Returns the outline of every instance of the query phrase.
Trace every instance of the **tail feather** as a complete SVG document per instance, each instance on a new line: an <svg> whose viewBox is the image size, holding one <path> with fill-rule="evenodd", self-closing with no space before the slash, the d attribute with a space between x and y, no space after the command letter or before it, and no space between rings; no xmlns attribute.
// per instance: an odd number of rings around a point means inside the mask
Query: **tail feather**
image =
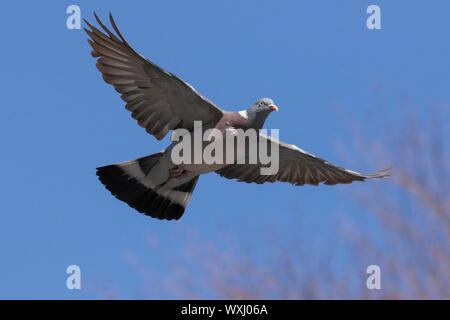
<svg viewBox="0 0 450 320"><path fill-rule="evenodd" d="M198 176L193 177L187 181L182 180L176 181L169 177L167 181L161 185L153 185L150 183L152 176L152 170L162 157L163 153L159 153L134 160L106 166L97 168L97 174L99 179L112 194L120 200L125 202L131 207L144 214L158 219L177 220L182 216L198 180ZM171 187L164 187L170 181Z"/></svg>

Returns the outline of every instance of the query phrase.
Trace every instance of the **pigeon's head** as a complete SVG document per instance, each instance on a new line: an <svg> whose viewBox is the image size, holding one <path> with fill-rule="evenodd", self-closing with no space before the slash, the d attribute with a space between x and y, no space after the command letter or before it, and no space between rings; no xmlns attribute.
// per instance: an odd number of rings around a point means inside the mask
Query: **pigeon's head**
<svg viewBox="0 0 450 320"><path fill-rule="evenodd" d="M278 111L278 107L274 103L272 99L268 98L262 98L254 103L247 111L247 117L252 123L254 128L262 128L266 118L273 111Z"/></svg>
<svg viewBox="0 0 450 320"><path fill-rule="evenodd" d="M251 109L258 113L261 112L267 112L269 113L273 111L278 111L278 107L274 104L273 100L269 98L262 98L254 103L250 109Z"/></svg>

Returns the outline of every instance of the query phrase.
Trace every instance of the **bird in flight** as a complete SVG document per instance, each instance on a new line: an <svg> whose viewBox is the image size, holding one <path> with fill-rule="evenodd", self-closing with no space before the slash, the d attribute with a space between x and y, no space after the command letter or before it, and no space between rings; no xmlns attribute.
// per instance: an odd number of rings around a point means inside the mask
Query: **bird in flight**
<svg viewBox="0 0 450 320"><path fill-rule="evenodd" d="M258 184L277 181L286 182L300 186L305 184L318 185L322 183L329 185L362 181L368 178L384 178L391 167L374 174L362 174L342 168L309 153L293 145L277 141L258 132L259 141L275 143L278 148L279 167L276 173L268 175L261 174L262 162L252 163L211 164L203 163L195 165L174 164L170 152L177 143L173 141L171 145L163 151L137 159L97 168L97 175L106 188L117 198L143 214L160 219L179 219L183 214L200 175L210 172L215 172L223 177L249 183L253 182ZM115 32L110 31L94 13L95 17L103 32L85 20L90 29L84 28L89 37L88 41L92 48L92 56L98 58L96 65L103 77L104 81L112 85L126 103L125 108L131 112L131 116L150 134L161 140L172 130L184 129L190 134L195 131L194 122L201 121L204 129L216 129L220 132L239 129L261 130L268 114L279 109L270 98L264 98L259 100L246 110L235 112L223 110L197 92L192 86L148 60L134 50L123 37L110 14L110 22Z"/></svg>

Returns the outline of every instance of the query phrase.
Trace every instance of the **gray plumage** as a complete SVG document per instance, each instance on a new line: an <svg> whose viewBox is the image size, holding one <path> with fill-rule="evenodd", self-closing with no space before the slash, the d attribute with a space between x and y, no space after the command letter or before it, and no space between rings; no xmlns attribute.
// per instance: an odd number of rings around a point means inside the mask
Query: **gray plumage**
<svg viewBox="0 0 450 320"><path fill-rule="evenodd" d="M192 86L146 59L132 48L120 33L111 15L110 22L116 34L112 33L94 14L104 33L85 20L90 29L84 29L89 36L88 42L93 49L92 56L98 59L96 65L106 82L114 86L126 103L125 107L140 126L160 140L171 130L183 128L191 132L194 128L194 121L202 121L204 129L215 128L223 132L229 129L261 129L268 115L278 109L270 98L260 99L247 110L236 112L224 111L209 100L198 93ZM300 149L296 146L277 141L260 133L258 140L263 143L279 143L279 171L273 175L260 175L261 164L185 165L180 168L172 163L170 154L175 142L163 151L146 157L103 167L97 168L99 179L112 194L144 214L161 219L178 219L182 216L200 175L214 171L224 177L240 181L259 183L280 181L300 185L308 184L317 185L322 182L331 185L387 176L389 168L372 175L366 175L341 168Z"/></svg>

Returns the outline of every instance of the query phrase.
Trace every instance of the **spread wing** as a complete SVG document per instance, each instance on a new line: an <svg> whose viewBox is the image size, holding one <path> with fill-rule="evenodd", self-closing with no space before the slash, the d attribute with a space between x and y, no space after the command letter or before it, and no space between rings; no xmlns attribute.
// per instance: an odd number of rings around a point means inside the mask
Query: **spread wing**
<svg viewBox="0 0 450 320"><path fill-rule="evenodd" d="M362 174L339 167L327 161L313 155L293 145L281 142L265 135L259 134L260 143L267 143L267 150L270 150L270 143L276 143L279 147L279 169L277 173L272 175L261 175L260 169L269 165L255 164L248 164L249 162L245 161L246 164L231 164L215 172L226 178L249 183L254 182L260 184L267 182L273 182L277 181L286 182L297 185L302 185L306 184L317 185L322 182L328 185L334 185L340 183L350 183L354 181L363 181L367 178L382 178L388 176L387 172L391 169L391 167L374 174Z"/></svg>
<svg viewBox="0 0 450 320"><path fill-rule="evenodd" d="M117 91L121 94L121 98L126 102L126 109L132 112L132 117L137 120L139 125L145 128L147 132L153 135L160 141L170 130L177 128L193 129L193 120L201 120L205 124L216 124L222 116L223 111L210 101L198 93L192 86L146 59L132 48L122 36L110 13L110 22L117 35L111 32L100 20L94 12L95 17L105 33L96 28L84 20L91 30L83 28L90 37L88 41L93 49L92 53L93 57L99 57L96 64L97 68L101 71L105 82L112 84Z"/></svg>

